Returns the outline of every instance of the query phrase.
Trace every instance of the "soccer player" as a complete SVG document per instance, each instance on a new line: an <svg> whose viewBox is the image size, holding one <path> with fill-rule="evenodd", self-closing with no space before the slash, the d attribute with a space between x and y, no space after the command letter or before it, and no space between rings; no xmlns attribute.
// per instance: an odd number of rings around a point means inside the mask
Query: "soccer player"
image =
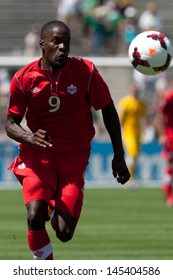
<svg viewBox="0 0 173 280"><path fill-rule="evenodd" d="M72 237L79 219L82 207L84 192L84 175L89 158L91 141L94 135L91 107L102 111L105 126L111 138L114 154L112 161L112 167L113 175L119 183L124 184L129 180L130 176L124 157L119 118L107 85L92 62L78 57L69 57L71 33L69 27L61 21L52 21L45 24L42 28L39 42L42 53L41 58L20 69L14 76L11 83L9 106L7 111L6 130L8 136L18 142L20 153L8 167L16 176L23 187L23 196L27 211L28 231L28 244L35 260L53 260L53 251L50 239L46 230L45 224L48 219L48 205L52 209L51 222L57 237L63 242L69 241ZM20 123L25 115L28 129L23 127Z"/></svg>
<svg viewBox="0 0 173 280"><path fill-rule="evenodd" d="M155 117L155 121L154 123L158 138L158 140L162 147L162 155L165 161L166 161L165 174L162 187L163 193L166 200L166 203L168 207L172 207L173 205L173 112L173 88L169 90L163 95L162 96L160 102L158 106L158 110Z"/></svg>
<svg viewBox="0 0 173 280"><path fill-rule="evenodd" d="M147 116L147 104L141 99L140 98L140 93L139 86L135 83L133 81L130 87L129 94L121 99L120 100L118 104L118 108L120 121L122 127L123 135L123 139L126 155L126 161L131 175L130 182L130 187L135 187L136 185L135 179L136 165L137 159L140 151L141 143L142 126L142 122Z"/></svg>

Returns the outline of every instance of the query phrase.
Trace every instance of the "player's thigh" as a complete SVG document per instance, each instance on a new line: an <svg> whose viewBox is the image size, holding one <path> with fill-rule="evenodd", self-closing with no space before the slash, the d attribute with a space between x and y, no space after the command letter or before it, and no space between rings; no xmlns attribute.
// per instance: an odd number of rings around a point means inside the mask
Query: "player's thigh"
<svg viewBox="0 0 173 280"><path fill-rule="evenodd" d="M79 153L72 154L67 157L63 157L58 167L59 167L59 185L57 191L56 204L59 210L63 213L65 213L72 217L79 218L82 209L84 194L84 176L87 164L88 164L89 152L88 150L83 152Z"/></svg>
<svg viewBox="0 0 173 280"><path fill-rule="evenodd" d="M45 201L48 203L50 200L53 194L53 191L49 184L48 184L42 180L36 175L30 176L24 176L16 175L17 178L22 185L22 187L24 203L27 204L33 201Z"/></svg>

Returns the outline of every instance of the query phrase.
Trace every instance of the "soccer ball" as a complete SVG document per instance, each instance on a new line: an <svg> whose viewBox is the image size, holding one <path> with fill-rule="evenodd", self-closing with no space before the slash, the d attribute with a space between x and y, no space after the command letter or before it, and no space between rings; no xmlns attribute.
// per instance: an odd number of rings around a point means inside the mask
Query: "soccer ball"
<svg viewBox="0 0 173 280"><path fill-rule="evenodd" d="M134 68L140 72L146 75L155 75L161 73L166 70L169 66L171 62L173 53L172 54L173 50L172 45L169 39L163 34L157 31L146 31L137 35L132 41L129 47L128 53L130 61Z"/></svg>

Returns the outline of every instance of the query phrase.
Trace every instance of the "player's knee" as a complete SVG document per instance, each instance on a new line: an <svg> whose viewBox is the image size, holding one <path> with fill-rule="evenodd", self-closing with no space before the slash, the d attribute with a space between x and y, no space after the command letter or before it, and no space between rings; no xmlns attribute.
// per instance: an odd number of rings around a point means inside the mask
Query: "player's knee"
<svg viewBox="0 0 173 280"><path fill-rule="evenodd" d="M55 211L54 216L54 228L56 232L56 236L59 240L63 242L67 242L71 240L73 236L78 220L78 218L76 218L65 213L59 211Z"/></svg>
<svg viewBox="0 0 173 280"><path fill-rule="evenodd" d="M33 211L34 212L30 212L28 216L28 225L30 229L35 230L39 230L43 228L45 224L45 219L39 214Z"/></svg>
<svg viewBox="0 0 173 280"><path fill-rule="evenodd" d="M62 242L67 242L71 240L73 236L73 232L72 232L68 229L63 229L63 230L56 232L56 235L58 239Z"/></svg>
<svg viewBox="0 0 173 280"><path fill-rule="evenodd" d="M39 208L35 207L32 207L32 206L27 209L28 210L27 213L28 227L32 230L41 230L45 225L45 216L44 211L40 211L42 210L38 207Z"/></svg>

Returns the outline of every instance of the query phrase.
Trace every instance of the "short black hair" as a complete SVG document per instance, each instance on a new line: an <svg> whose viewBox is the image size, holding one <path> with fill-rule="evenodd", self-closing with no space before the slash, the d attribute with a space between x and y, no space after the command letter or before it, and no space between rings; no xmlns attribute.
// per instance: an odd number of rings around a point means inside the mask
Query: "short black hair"
<svg viewBox="0 0 173 280"><path fill-rule="evenodd" d="M66 29L67 29L67 30L70 34L71 32L69 28L64 22L56 20L54 20L49 22L48 22L42 26L40 34L40 38L43 39L44 39L48 32L49 33L54 27L58 26L56 27L62 27Z"/></svg>

